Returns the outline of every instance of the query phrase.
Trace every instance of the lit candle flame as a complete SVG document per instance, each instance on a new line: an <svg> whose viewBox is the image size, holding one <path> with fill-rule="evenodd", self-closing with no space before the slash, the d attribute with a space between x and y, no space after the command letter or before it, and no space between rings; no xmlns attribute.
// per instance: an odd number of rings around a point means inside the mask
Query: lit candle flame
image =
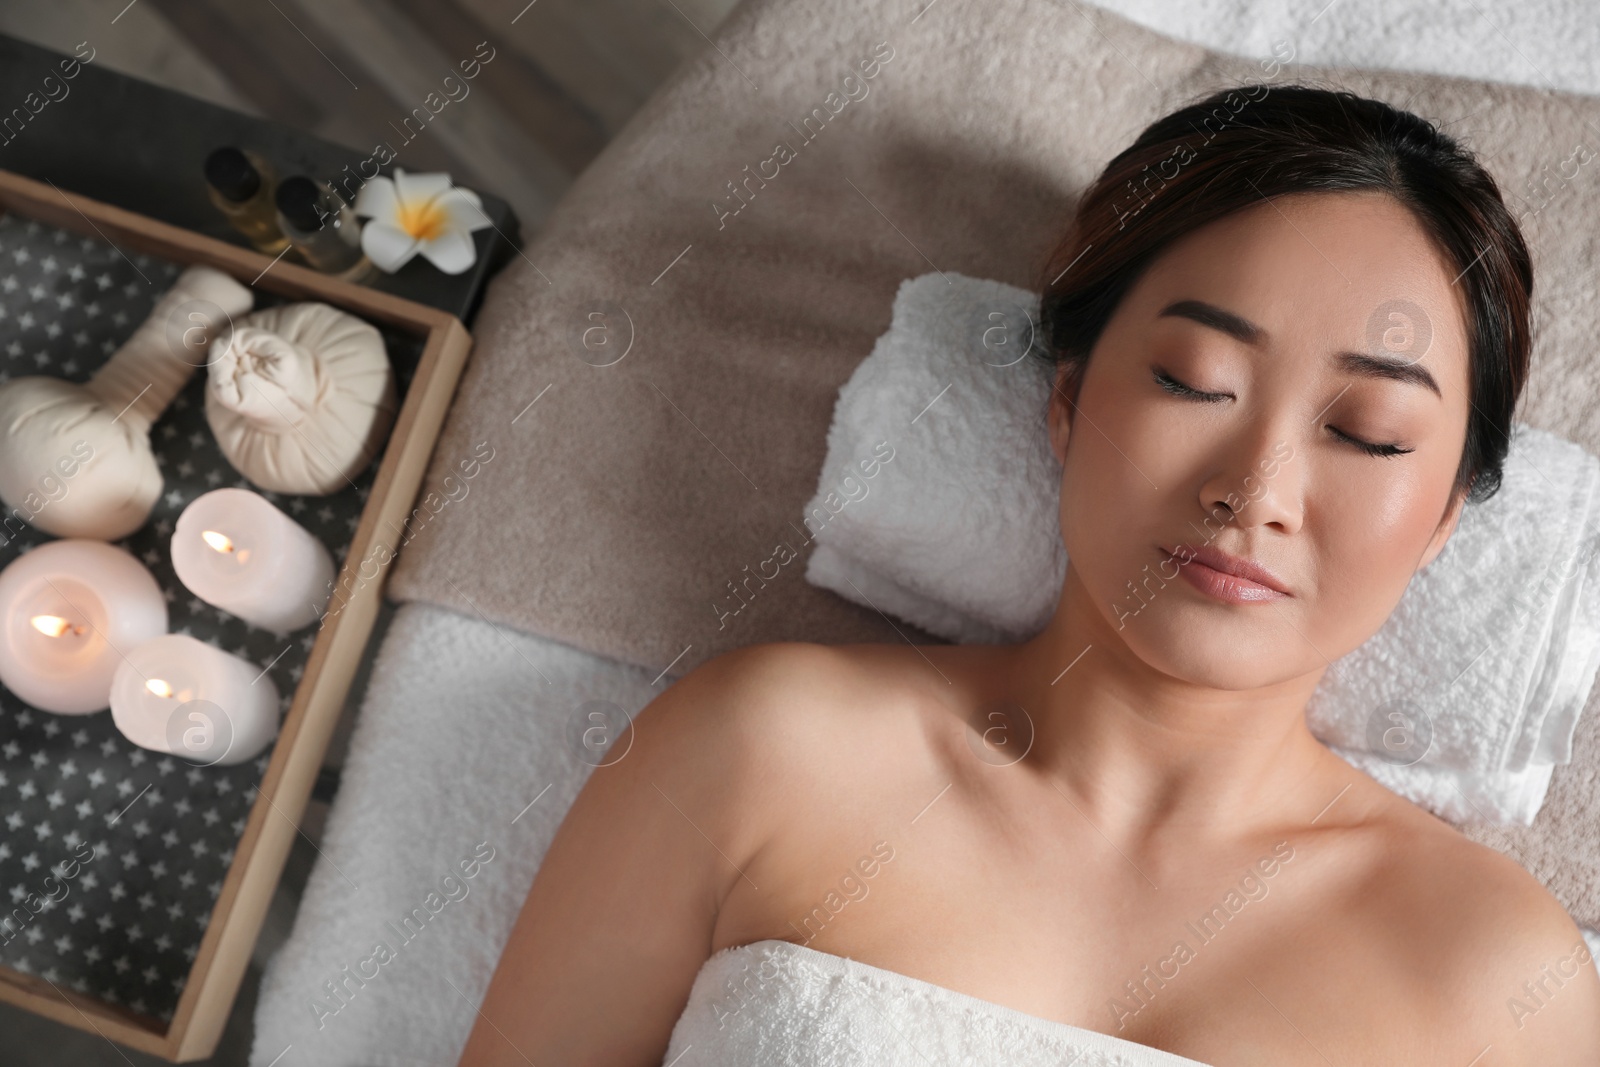
<svg viewBox="0 0 1600 1067"><path fill-rule="evenodd" d="M31 625L42 634L51 637L60 637L70 632L77 636L84 633L86 628L82 626L74 626L65 618L54 615L38 615L30 619Z"/></svg>
<svg viewBox="0 0 1600 1067"><path fill-rule="evenodd" d="M172 696L173 691L169 683L162 679L157 678L146 681L145 685L148 691L157 696L165 698Z"/></svg>
<svg viewBox="0 0 1600 1067"><path fill-rule="evenodd" d="M224 534L213 530L206 530L201 532L201 537L209 547L221 554L233 554L238 563L242 565L247 563L250 555L250 550L246 548L237 549L231 539Z"/></svg>

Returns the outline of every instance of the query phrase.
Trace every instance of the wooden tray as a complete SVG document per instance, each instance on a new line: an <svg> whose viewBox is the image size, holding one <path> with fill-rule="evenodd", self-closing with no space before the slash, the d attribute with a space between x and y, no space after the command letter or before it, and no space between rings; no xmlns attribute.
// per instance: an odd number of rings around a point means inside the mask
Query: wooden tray
<svg viewBox="0 0 1600 1067"><path fill-rule="evenodd" d="M303 812L374 624L387 568L373 581L355 577L362 560L390 556L397 547L472 342L469 333L454 315L326 275L0 170L0 210L111 244L126 255L147 254L179 265L205 264L224 271L258 291L290 300L318 300L346 310L385 328L417 336L422 352L347 552L336 586L343 605L320 625L197 952L169 1023L40 978L0 965L0 1000L172 1061L190 1061L211 1056L225 1026Z"/></svg>

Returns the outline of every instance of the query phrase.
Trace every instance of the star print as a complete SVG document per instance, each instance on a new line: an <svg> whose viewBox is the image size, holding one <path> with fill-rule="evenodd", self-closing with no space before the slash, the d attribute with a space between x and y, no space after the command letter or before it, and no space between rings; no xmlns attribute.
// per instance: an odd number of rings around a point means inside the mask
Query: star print
<svg viewBox="0 0 1600 1067"><path fill-rule="evenodd" d="M86 316L90 318L97 317L101 312L101 307L97 301L92 301L82 307Z"/></svg>
<svg viewBox="0 0 1600 1067"><path fill-rule="evenodd" d="M70 293L64 293L57 297L57 303L59 308L66 309L73 307L75 302L74 299Z"/></svg>
<svg viewBox="0 0 1600 1067"><path fill-rule="evenodd" d="M80 264L74 264L68 271L68 277L74 282L82 280L86 276L86 272Z"/></svg>
<svg viewBox="0 0 1600 1067"><path fill-rule="evenodd" d="M103 273L95 279L97 287L103 290L108 288L113 284L113 280L108 273Z"/></svg>
<svg viewBox="0 0 1600 1067"><path fill-rule="evenodd" d="M184 499L181 491L175 489L165 493L165 499L169 507L176 509L182 504Z"/></svg>
<svg viewBox="0 0 1600 1067"><path fill-rule="evenodd" d="M222 478L221 472L214 468L207 472L205 479L208 485L215 486L221 482Z"/></svg>
<svg viewBox="0 0 1600 1067"><path fill-rule="evenodd" d="M190 477L194 471L194 464L188 460L183 460L177 466L177 470L180 476L184 478Z"/></svg>
<svg viewBox="0 0 1600 1067"><path fill-rule="evenodd" d="M332 508L326 505L317 511L318 519L324 522L330 522L335 518L335 514Z"/></svg>

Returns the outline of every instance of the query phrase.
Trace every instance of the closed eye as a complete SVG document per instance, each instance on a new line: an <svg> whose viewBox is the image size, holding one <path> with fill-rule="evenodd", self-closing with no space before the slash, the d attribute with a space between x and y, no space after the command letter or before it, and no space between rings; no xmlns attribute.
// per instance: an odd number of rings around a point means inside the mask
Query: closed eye
<svg viewBox="0 0 1600 1067"><path fill-rule="evenodd" d="M1192 388L1158 368L1153 368L1152 372L1155 382L1169 394L1208 403L1220 402L1231 399L1231 394L1203 392ZM1329 426L1329 431L1336 437L1366 454L1387 458L1411 453L1414 449L1404 448L1396 444L1370 442L1354 437L1335 427Z"/></svg>
<svg viewBox="0 0 1600 1067"><path fill-rule="evenodd" d="M1386 457L1408 454L1415 450L1401 447L1395 444L1380 444L1368 442L1351 436L1333 426L1327 428L1338 438L1351 444L1362 451L1370 455Z"/></svg>
<svg viewBox="0 0 1600 1067"><path fill-rule="evenodd" d="M1231 398L1231 394L1202 392L1194 389L1172 377L1160 368L1152 368L1153 378L1161 388L1172 395L1195 399L1210 403L1224 401Z"/></svg>

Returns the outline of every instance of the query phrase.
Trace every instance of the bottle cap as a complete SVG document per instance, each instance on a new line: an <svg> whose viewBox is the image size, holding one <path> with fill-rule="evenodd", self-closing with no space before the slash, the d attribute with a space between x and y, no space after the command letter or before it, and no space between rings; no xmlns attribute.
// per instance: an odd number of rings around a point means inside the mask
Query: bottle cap
<svg viewBox="0 0 1600 1067"><path fill-rule="evenodd" d="M309 232L322 229L329 211L323 204L323 191L317 183L302 174L284 178L278 185L276 195L277 208L288 222L299 230Z"/></svg>
<svg viewBox="0 0 1600 1067"><path fill-rule="evenodd" d="M256 194L261 185L261 177L242 151L232 145L216 148L206 159L204 169L207 181L226 199L236 202L247 201Z"/></svg>

